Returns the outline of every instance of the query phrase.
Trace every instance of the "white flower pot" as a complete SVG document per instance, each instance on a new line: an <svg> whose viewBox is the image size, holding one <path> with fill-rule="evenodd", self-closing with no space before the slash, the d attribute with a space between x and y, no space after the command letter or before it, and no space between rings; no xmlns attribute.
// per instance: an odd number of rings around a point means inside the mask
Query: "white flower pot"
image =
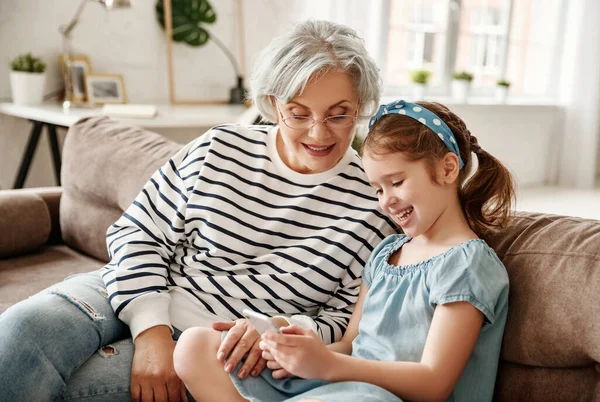
<svg viewBox="0 0 600 402"><path fill-rule="evenodd" d="M412 97L414 101L422 100L425 98L427 89L427 85L425 84L417 83L413 83L412 90Z"/></svg>
<svg viewBox="0 0 600 402"><path fill-rule="evenodd" d="M497 86L495 92L495 98L498 103L506 103L507 98L508 94L508 87L504 86Z"/></svg>
<svg viewBox="0 0 600 402"><path fill-rule="evenodd" d="M466 80L453 80L452 85L452 97L456 102L461 103L467 103L468 98L471 85L471 82Z"/></svg>
<svg viewBox="0 0 600 402"><path fill-rule="evenodd" d="M45 81L45 73L35 73L12 71L10 73L10 79L13 103L20 105L34 105L41 104L43 101Z"/></svg>

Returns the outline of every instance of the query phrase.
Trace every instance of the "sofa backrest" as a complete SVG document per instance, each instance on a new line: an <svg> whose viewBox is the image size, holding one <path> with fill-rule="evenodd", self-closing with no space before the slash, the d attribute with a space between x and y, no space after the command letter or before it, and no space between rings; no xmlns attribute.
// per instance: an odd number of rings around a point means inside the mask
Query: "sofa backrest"
<svg viewBox="0 0 600 402"><path fill-rule="evenodd" d="M600 221L532 213L518 213L513 223L507 228L485 239L506 265L510 281L509 313L503 344L495 394L496 401L600 401ZM103 118L83 119L70 128L64 145L62 178L63 188L60 209L61 228L64 241L71 246L104 261L108 260L105 239L106 230L131 203L151 175L183 146L157 134Z"/></svg>
<svg viewBox="0 0 600 402"><path fill-rule="evenodd" d="M600 221L579 218L530 213L518 213L513 223L507 228L486 239L506 266L510 281L509 312L504 337L496 392L497 400L506 401L600 401Z"/></svg>
<svg viewBox="0 0 600 402"><path fill-rule="evenodd" d="M60 220L62 235L66 244L104 261L108 261L105 237L107 228L117 220L134 199L152 174L180 149L183 145L168 140L159 134L118 122L105 117L94 117L81 120L70 128L66 137L63 149L63 160L61 176L63 191L60 207Z"/></svg>

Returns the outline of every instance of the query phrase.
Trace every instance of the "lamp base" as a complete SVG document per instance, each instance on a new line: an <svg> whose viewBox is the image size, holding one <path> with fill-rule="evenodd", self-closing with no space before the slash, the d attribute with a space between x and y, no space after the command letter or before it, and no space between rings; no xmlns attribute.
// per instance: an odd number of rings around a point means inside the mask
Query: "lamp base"
<svg viewBox="0 0 600 402"><path fill-rule="evenodd" d="M237 86L230 89L230 94L229 103L232 104L244 104L245 102L246 94L246 90L243 86L243 77L239 76L237 78Z"/></svg>

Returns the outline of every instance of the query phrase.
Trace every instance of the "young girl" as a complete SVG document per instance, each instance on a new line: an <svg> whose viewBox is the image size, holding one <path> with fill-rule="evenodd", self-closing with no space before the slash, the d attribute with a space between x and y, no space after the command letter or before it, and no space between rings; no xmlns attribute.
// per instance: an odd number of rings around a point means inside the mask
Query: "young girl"
<svg viewBox="0 0 600 402"><path fill-rule="evenodd" d="M380 107L369 123L370 130L363 146L363 164L371 185L375 190L382 208L402 229L405 234L388 236L374 251L363 272L363 283L355 309L342 341L326 346L312 330L293 325L281 328L281 333L265 333L261 345L270 371L242 380L232 373L230 377L241 397L256 401L445 401L491 401L508 307L508 277L503 265L494 252L479 236L507 224L514 194L511 175L500 162L481 148L467 129L464 122L447 108L437 103L397 101ZM226 400L243 400L234 392L227 394L233 387L225 386ZM472 154L477 155L477 166L473 167Z"/></svg>

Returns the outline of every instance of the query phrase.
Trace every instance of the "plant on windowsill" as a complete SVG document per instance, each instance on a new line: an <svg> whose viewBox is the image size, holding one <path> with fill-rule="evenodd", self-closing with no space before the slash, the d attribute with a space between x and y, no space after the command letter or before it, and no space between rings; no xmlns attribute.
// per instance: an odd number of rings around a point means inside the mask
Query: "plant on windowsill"
<svg viewBox="0 0 600 402"><path fill-rule="evenodd" d="M452 96L454 100L460 103L466 103L467 101L470 90L472 79L473 81L473 75L465 71L460 72L456 72L453 74L452 89Z"/></svg>
<svg viewBox="0 0 600 402"><path fill-rule="evenodd" d="M431 72L427 70L416 70L411 73L411 77L413 84L413 100L421 100L425 97L426 93L427 85L429 79L431 75Z"/></svg>
<svg viewBox="0 0 600 402"><path fill-rule="evenodd" d="M41 58L33 56L30 52L16 57L9 63L11 70L10 79L13 104L28 105L42 104L44 93L46 63Z"/></svg>
<svg viewBox="0 0 600 402"><path fill-rule="evenodd" d="M495 93L497 102L502 103L506 103L506 101L508 94L508 90L510 86L510 82L502 79L497 81L496 86L496 91Z"/></svg>

